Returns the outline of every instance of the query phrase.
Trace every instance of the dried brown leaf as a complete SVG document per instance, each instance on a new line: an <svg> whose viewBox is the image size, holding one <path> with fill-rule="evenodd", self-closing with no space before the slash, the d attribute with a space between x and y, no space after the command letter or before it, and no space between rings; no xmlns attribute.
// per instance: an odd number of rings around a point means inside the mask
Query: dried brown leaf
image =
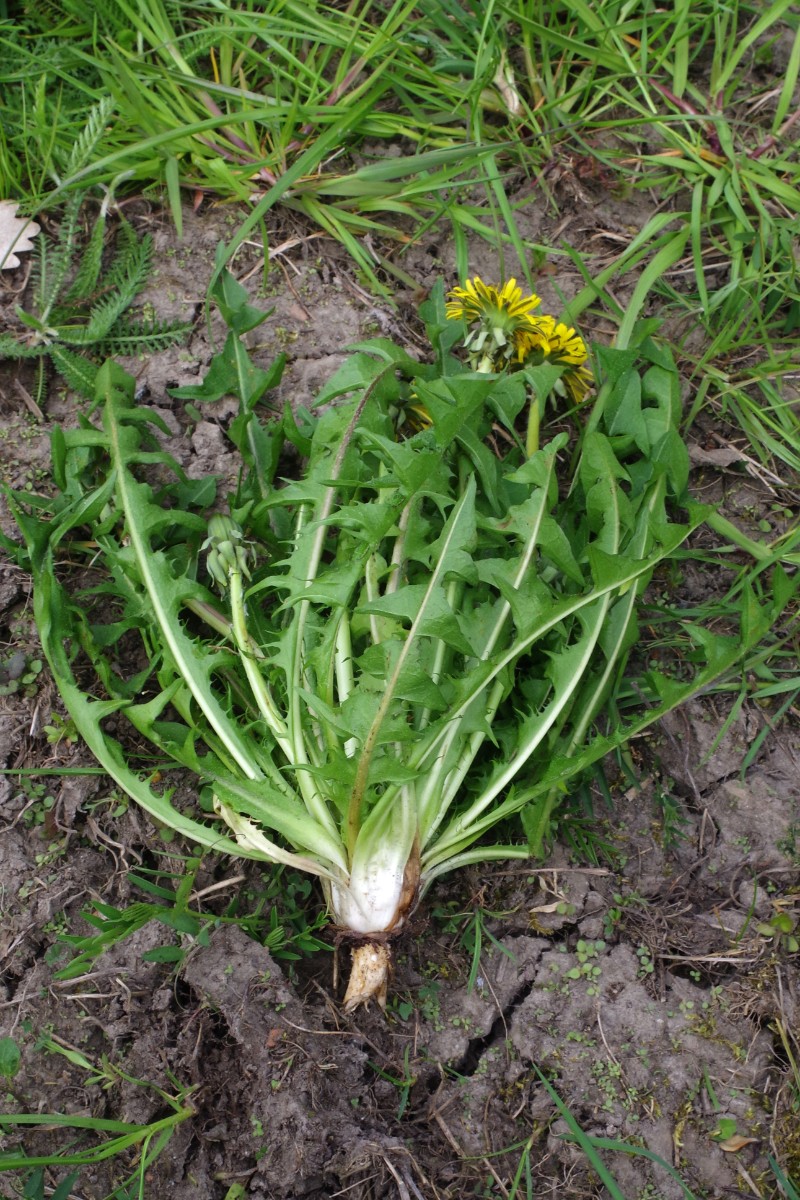
<svg viewBox="0 0 800 1200"><path fill-rule="evenodd" d="M16 202L9 200L0 200L0 269L5 270L14 269L21 265L19 254L29 252L33 247L32 238L38 234L40 229L39 225L27 218L18 216Z"/></svg>
<svg viewBox="0 0 800 1200"><path fill-rule="evenodd" d="M747 1145L756 1143L759 1139L736 1134L719 1143L720 1149L727 1153L736 1153Z"/></svg>

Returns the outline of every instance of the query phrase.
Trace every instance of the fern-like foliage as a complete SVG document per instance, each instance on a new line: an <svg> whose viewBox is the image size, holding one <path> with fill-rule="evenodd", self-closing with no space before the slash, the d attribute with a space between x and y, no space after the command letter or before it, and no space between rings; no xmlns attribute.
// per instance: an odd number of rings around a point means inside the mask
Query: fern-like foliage
<svg viewBox="0 0 800 1200"><path fill-rule="evenodd" d="M58 373L66 382L68 387L80 395L93 398L94 394L96 374L99 368L82 355L71 350L61 344L54 344L50 349L49 358Z"/></svg>
<svg viewBox="0 0 800 1200"><path fill-rule="evenodd" d="M129 356L142 353L156 353L172 345L181 334L182 327L176 326L175 322L152 320L146 322L133 320L123 317L115 325L105 344L109 356Z"/></svg>
<svg viewBox="0 0 800 1200"><path fill-rule="evenodd" d="M104 208L96 217L87 241L82 242L81 227L82 196L76 195L67 203L56 240L41 237L33 275L31 310L15 309L21 325L18 334L0 334L0 357L39 359L39 371L34 395L40 405L45 397L48 365L52 366L75 392L90 399L94 397L95 378L101 361L112 355L159 351L180 340L190 328L190 323L134 319L126 315L146 284L152 265L153 244L149 235L140 238L129 222L123 220L117 230L109 261L107 222Z"/></svg>
<svg viewBox="0 0 800 1200"><path fill-rule="evenodd" d="M37 244L38 249L34 275L33 300L37 318L42 324L47 325L63 291L70 268L77 251L81 197L76 193L68 201L65 207L57 241L52 241L44 237L39 238Z"/></svg>
<svg viewBox="0 0 800 1200"><path fill-rule="evenodd" d="M105 240L106 222L105 209L101 209L93 227L88 242L84 247L79 265L69 289L64 297L65 304L83 301L95 292L101 272Z"/></svg>
<svg viewBox="0 0 800 1200"><path fill-rule="evenodd" d="M85 125L70 151L65 172L66 177L73 176L91 161L96 148L103 136L107 125L110 120L115 107L114 100L109 96L102 96L87 114Z"/></svg>

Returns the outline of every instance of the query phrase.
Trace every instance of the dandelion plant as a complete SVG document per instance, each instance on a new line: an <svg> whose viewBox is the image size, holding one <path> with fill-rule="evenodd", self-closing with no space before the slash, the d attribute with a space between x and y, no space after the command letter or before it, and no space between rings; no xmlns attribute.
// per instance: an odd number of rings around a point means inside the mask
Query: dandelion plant
<svg viewBox="0 0 800 1200"><path fill-rule="evenodd" d="M473 282L476 309L438 288L424 310L435 354L423 365L383 338L358 346L320 395L318 409L261 425L256 407L268 377L246 396L231 432L244 460L240 484L225 502L214 503L209 481L190 481L158 444L159 417L134 401L132 380L111 361L98 375L99 421L54 436L55 500L16 498L16 515L27 541L39 634L64 701L89 749L121 787L160 823L219 851L309 872L320 880L332 921L354 950L345 1007L386 999L392 944L432 880L464 865L540 854L560 800L579 772L723 670L743 651L741 642L686 628L695 673L641 675L642 711L622 730L604 723L604 704L617 691L638 634L637 614L643 589L703 515L686 501L687 452L676 430L680 404L676 372L667 351L646 337L636 350L597 352L598 399L576 407L572 398L586 395L589 366L578 334L534 313L534 298ZM234 337L247 326L244 299L228 279L224 309ZM558 432L538 446L548 395L555 400ZM764 626L750 613L749 637Z"/></svg>

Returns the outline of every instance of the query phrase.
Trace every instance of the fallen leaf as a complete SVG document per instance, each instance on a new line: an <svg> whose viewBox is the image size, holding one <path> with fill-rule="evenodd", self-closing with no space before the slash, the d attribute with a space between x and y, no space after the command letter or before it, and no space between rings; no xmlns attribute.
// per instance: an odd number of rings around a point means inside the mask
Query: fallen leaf
<svg viewBox="0 0 800 1200"><path fill-rule="evenodd" d="M692 463L696 465L710 465L720 467L726 467L743 460L743 455L733 447L725 447L706 449L696 444L689 445L689 456Z"/></svg>
<svg viewBox="0 0 800 1200"><path fill-rule="evenodd" d="M756 1143L758 1139L743 1136L737 1134L719 1143L720 1149L727 1153L736 1153L747 1145Z"/></svg>
<svg viewBox="0 0 800 1200"><path fill-rule="evenodd" d="M40 226L27 218L17 216L17 204L10 200L1 200L0 205L0 269L14 269L20 266L19 254L30 251L33 247L31 239L38 234Z"/></svg>

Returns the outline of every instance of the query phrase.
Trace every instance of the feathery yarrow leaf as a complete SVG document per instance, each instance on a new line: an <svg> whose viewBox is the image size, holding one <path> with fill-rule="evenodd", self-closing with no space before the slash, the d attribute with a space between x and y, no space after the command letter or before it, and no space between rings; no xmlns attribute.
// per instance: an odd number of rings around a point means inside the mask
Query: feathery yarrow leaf
<svg viewBox="0 0 800 1200"><path fill-rule="evenodd" d="M191 328L191 321L126 320L124 316L147 281L152 259L152 238L148 235L139 239L130 223L123 220L119 227L115 253L109 268L103 272L106 221L105 208L96 217L84 254L69 286L68 282L77 241L82 197L75 195L68 201L57 240L40 239L33 289L35 312L29 313L18 307L16 315L29 332L16 340L4 334L5 356L16 358L49 356L54 367L70 386L87 398L93 399L98 368L93 360L115 353L155 352L173 344ZM41 405L47 372L39 371L37 401ZM98 282L103 294L97 295Z"/></svg>
<svg viewBox="0 0 800 1200"><path fill-rule="evenodd" d="M110 355L122 355L127 356L139 353L157 353L182 340L193 327L193 321L174 321L164 320L140 321L122 316L115 324L103 344L104 352Z"/></svg>
<svg viewBox="0 0 800 1200"><path fill-rule="evenodd" d="M101 97L87 112L84 126L73 145L66 163L64 173L67 178L74 176L92 160L94 153L106 130L115 108L114 98L107 95Z"/></svg>
<svg viewBox="0 0 800 1200"><path fill-rule="evenodd" d="M106 213L101 209L94 221L89 240L82 252L79 265L71 284L62 301L65 306L88 300L95 291L101 273L106 229Z"/></svg>
<svg viewBox="0 0 800 1200"><path fill-rule="evenodd" d="M58 303L76 251L80 208L82 197L76 194L69 198L65 207L56 242L46 238L40 238L36 278L33 296L37 314L44 324L49 323L51 314Z"/></svg>

